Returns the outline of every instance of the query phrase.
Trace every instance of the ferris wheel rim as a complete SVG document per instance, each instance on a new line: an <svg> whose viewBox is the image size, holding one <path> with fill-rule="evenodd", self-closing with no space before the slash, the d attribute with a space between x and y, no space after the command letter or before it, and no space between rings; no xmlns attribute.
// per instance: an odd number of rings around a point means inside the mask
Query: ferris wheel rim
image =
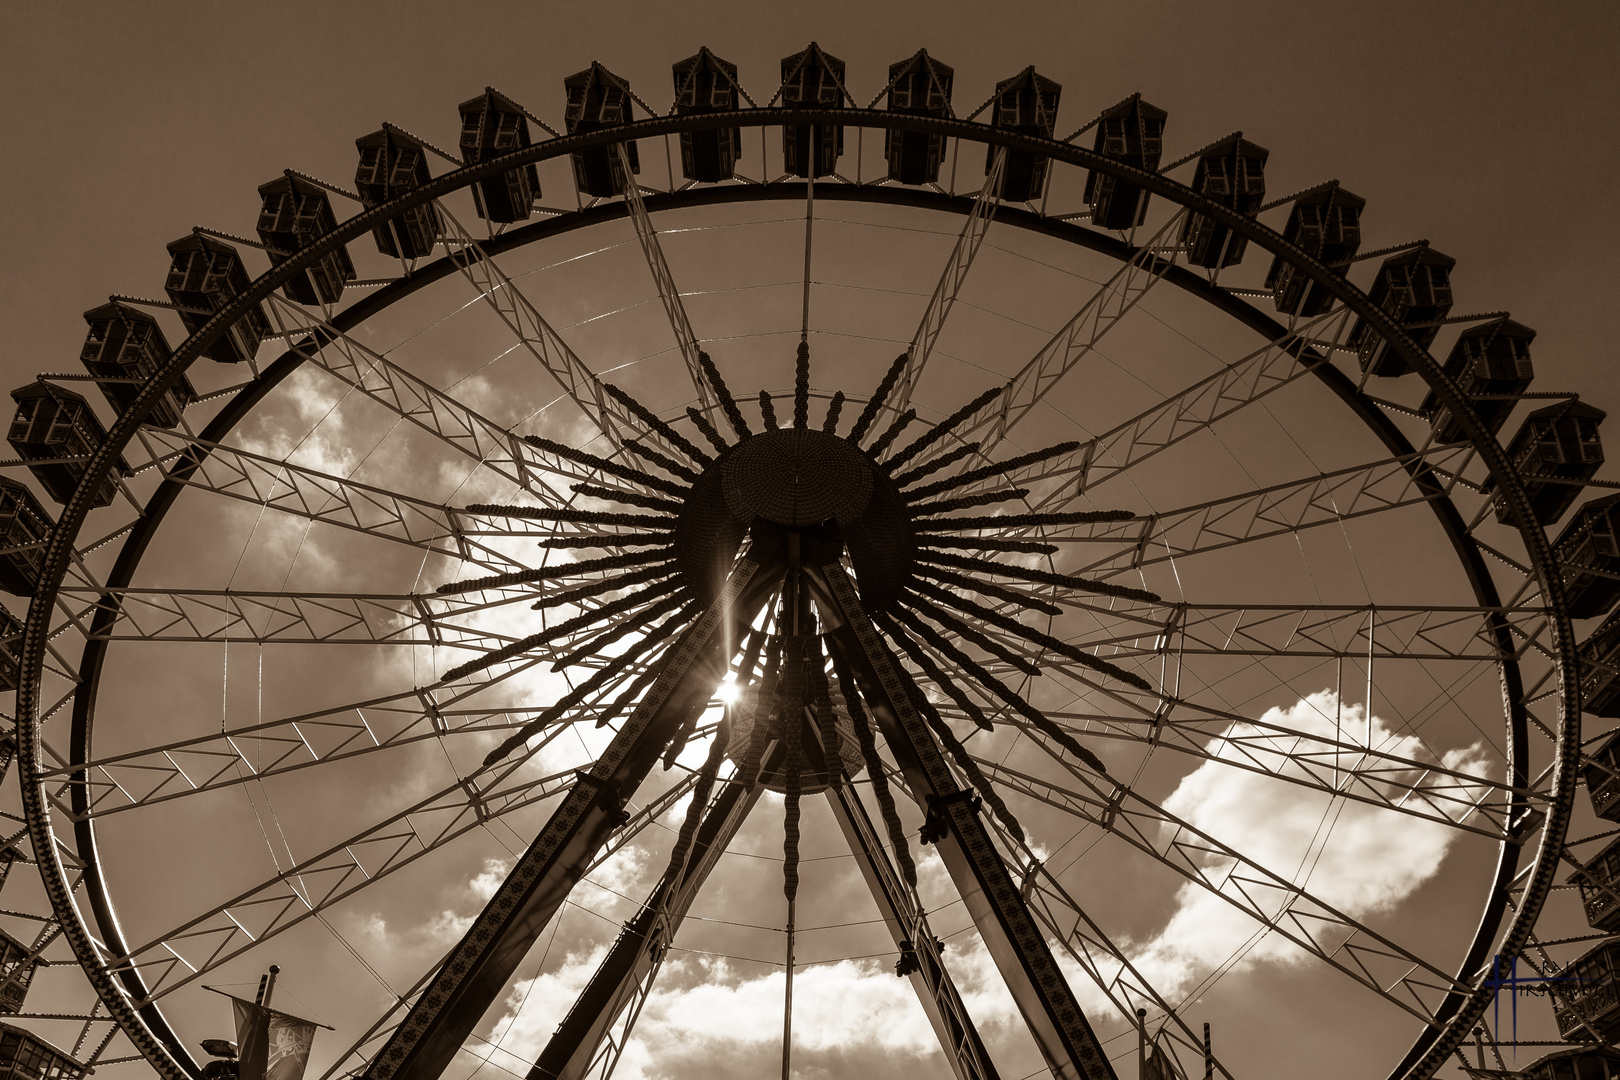
<svg viewBox="0 0 1620 1080"><path fill-rule="evenodd" d="M31 603L21 663L18 717L27 715L18 759L24 771L37 772L36 724L38 679L43 658L42 633L71 552L71 545L90 508L86 492L105 474L158 398L184 373L205 347L292 276L327 253L360 237L364 232L399 213L519 166L593 147L637 138L730 126L762 127L822 122L865 128L919 130L954 136L962 141L1034 151L1076 167L1091 169L1125 179L1186 208L1211 217L1275 255L1281 256L1336 296L1349 309L1362 317L1421 375L1442 401L1451 406L1499 485L1504 500L1518 512L1518 521L1529 520L1522 486L1493 435L1483 430L1470 404L1458 397L1426 350L1420 348L1355 286L1282 240L1279 234L1194 193L1169 177L1132 168L1070 144L1005 132L983 124L853 109L769 109L650 119L585 135L560 136L496 158L447 173L413 191L340 223L335 230L252 282L247 290L173 351L170 361L147 383L132 406L118 418L92 462L86 478L67 505L47 547L43 587ZM1519 527L1550 614L1556 650L1562 712L1549 811L1527 895L1545 898L1557 862L1548 838L1563 835L1574 794L1573 756L1578 750L1579 711L1570 709L1570 688L1574 686L1574 645L1558 574L1549 572L1552 563L1549 545L1540 529ZM748 198L792 198L786 191L797 185L771 184L754 187L710 187L647 197L650 212L686 205L735 202ZM520 246L548 235L540 226L557 226L555 232L569 231L626 216L625 204L615 203L525 226L497 237L495 243L514 237L507 246ZM926 193L910 189L864 185L825 188L823 198L920 205ZM1405 441L1383 413L1364 402L1342 374L1324 364L1317 372L1331 384L1334 374L1346 385L1335 390L1382 439L1388 431ZM413 275L386 287L390 294L376 293L339 313L339 319L366 308L366 315L353 317L357 323L435 279ZM1407 1073L1438 1053L1443 1058L1450 1050L1433 1046L1443 1034L1460 1026L1453 1022L1444 1029L1426 1028L1411 1052L1391 1076ZM1257 308L1211 285L1204 301L1217 304L1225 313L1248 323L1249 317L1277 324ZM58 896L77 913L77 907L63 887L61 866L53 844L35 839L37 848L51 847L52 856L43 870L54 907L59 907ZM1538 902L1522 905L1507 933L1510 951L1516 952L1540 908ZM23 784L31 832L40 820L49 831L49 808L35 784ZM1004 222L1027 227L1039 222L1041 230L1055 235L1055 223L1025 211L1001 207ZM1472 561L1462 558L1477 592L1480 581L1490 584L1489 574L1474 575L1484 565L1471 541L1447 528L1447 534L1472 552ZM1501 867L1519 855L1517 846L1503 840L1496 885L1490 903L1506 906L1501 886ZM1114 242L1129 247L1098 231L1070 225L1075 235L1097 241L1083 245L1101 251ZM454 271L454 256L445 255L423 270L442 265L441 277ZM173 1063L184 1072L189 1055L176 1039L163 1041L165 1049L176 1047L186 1056ZM958 214L964 197L944 196L935 198L958 201L958 205L935 208ZM1197 276L1176 266L1189 281L1178 283L1184 288L1201 283ZM246 399L253 389L241 391L243 416L256 401ZM69 939L80 953L80 937L69 927ZM1490 941L1477 935L1471 954ZM92 838L90 848L94 851L92 819L83 823ZM1510 749L1510 768L1523 757ZM224 416L237 405L235 397L219 415ZM514 239L532 228L538 231L523 240ZM117 921L109 901L107 912L114 927ZM585 214L601 209L600 216L584 221ZM1453 508L1449 498L1430 501ZM257 393L267 392L275 384L267 382ZM393 293L408 281L411 288ZM1016 220L1026 214L1033 223ZM94 943L84 941L94 956ZM293 358L289 371L301 361ZM80 922L79 935L88 929ZM27 694L28 709L21 708Z"/></svg>

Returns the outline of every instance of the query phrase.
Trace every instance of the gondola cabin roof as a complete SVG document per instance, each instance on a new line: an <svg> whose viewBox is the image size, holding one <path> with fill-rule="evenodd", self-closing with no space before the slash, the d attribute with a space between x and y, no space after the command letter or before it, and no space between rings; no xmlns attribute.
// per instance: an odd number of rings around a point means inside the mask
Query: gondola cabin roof
<svg viewBox="0 0 1620 1080"><path fill-rule="evenodd" d="M715 56L706 46L700 48L698 53L674 64L673 69L678 91L684 79L697 72L709 72L720 75L733 84L737 83L738 75L737 65Z"/></svg>
<svg viewBox="0 0 1620 1080"><path fill-rule="evenodd" d="M20 403L26 400L49 398L61 404L75 404L89 412L87 399L72 391L43 380L36 381L14 389L11 394L14 400ZM89 414L99 430L100 424L91 411Z"/></svg>
<svg viewBox="0 0 1620 1080"><path fill-rule="evenodd" d="M1299 207L1317 206L1330 203L1360 209L1366 206L1368 200L1354 194L1347 189L1339 185L1336 180L1318 190L1307 193L1294 200L1294 206Z"/></svg>
<svg viewBox="0 0 1620 1080"><path fill-rule="evenodd" d="M1233 134L1207 147L1199 153L1200 164L1211 159L1228 159L1239 156L1258 159L1262 162L1269 160L1269 150L1244 138L1241 134Z"/></svg>
<svg viewBox="0 0 1620 1080"><path fill-rule="evenodd" d="M844 105L848 96L844 81L846 66L844 61L826 52L814 41L805 50L783 58L781 62L782 90L781 105Z"/></svg>
<svg viewBox="0 0 1620 1080"><path fill-rule="evenodd" d="M734 108L738 105L739 89L737 65L715 56L707 47L701 47L698 53L674 64L672 70L676 110L681 113L700 112L723 108Z"/></svg>
<svg viewBox="0 0 1620 1080"><path fill-rule="evenodd" d="M1471 327L1463 331L1458 338L1459 343L1466 340L1485 339L1484 345L1488 347L1490 341L1502 337L1520 341L1528 345L1536 336L1536 331L1509 318L1504 317Z"/></svg>
<svg viewBox="0 0 1620 1080"><path fill-rule="evenodd" d="M1605 411L1576 398L1571 399L1532 411L1526 417L1526 422L1543 419L1559 420L1566 417L1602 421L1607 416Z"/></svg>
<svg viewBox="0 0 1620 1080"><path fill-rule="evenodd" d="M225 254L234 258L238 257L238 252L233 246L205 235L197 233L191 233L167 244L167 250L171 255L191 251L203 251L215 254Z"/></svg>
<svg viewBox="0 0 1620 1080"><path fill-rule="evenodd" d="M458 111L464 116L483 112L487 108L492 108L497 111L523 115L525 111L522 106L493 88L488 88L485 92L458 104Z"/></svg>
<svg viewBox="0 0 1620 1080"><path fill-rule="evenodd" d="M376 131L360 137L355 140L356 146L362 149L375 146L392 145L400 145L416 148L425 148L424 144L419 140L397 129L382 128Z"/></svg>
<svg viewBox="0 0 1620 1080"><path fill-rule="evenodd" d="M284 175L259 186L257 190L261 197L276 194L295 193L301 195L310 195L325 196L326 192L320 186L296 177Z"/></svg>
<svg viewBox="0 0 1620 1080"><path fill-rule="evenodd" d="M590 89L598 85L615 89L628 95L630 88L627 81L617 76L599 62L593 62L589 67L573 75L564 78L565 89L572 90L580 88Z"/></svg>
<svg viewBox="0 0 1620 1080"><path fill-rule="evenodd" d="M1142 120L1166 121L1168 115L1167 111L1154 106L1142 100L1141 95L1137 93L1131 95L1116 105L1102 112L1098 118L1099 124L1104 121L1134 116ZM1034 76L1032 67L1028 72ZM998 94L1002 89L998 84Z"/></svg>
<svg viewBox="0 0 1620 1080"><path fill-rule="evenodd" d="M932 58L924 48L911 57L890 65L888 74L891 85L888 95L891 108L903 107L913 109L948 108L954 80L954 68ZM895 93L900 87L900 80L906 77L920 75L926 77L928 93L922 102L912 99L903 106L895 103ZM937 104L931 99L936 96L940 99Z"/></svg>
<svg viewBox="0 0 1620 1080"><path fill-rule="evenodd" d="M1422 246L1407 252L1394 255L1385 260L1381 266L1380 274L1390 268L1420 265L1443 267L1448 270L1455 267L1457 260L1430 247Z"/></svg>
<svg viewBox="0 0 1620 1080"><path fill-rule="evenodd" d="M83 317L87 323L110 319L119 319L151 325L158 325L155 317L138 308L115 301L112 301L85 311Z"/></svg>

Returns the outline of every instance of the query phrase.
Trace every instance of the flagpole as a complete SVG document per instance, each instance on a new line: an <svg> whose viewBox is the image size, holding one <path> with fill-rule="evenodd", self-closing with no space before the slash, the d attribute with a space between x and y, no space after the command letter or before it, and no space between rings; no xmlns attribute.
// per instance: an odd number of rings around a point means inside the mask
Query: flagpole
<svg viewBox="0 0 1620 1080"><path fill-rule="evenodd" d="M268 971L268 981L264 986L263 993L259 1003L269 1009L271 1002L271 997L275 987L277 977L280 971L279 966L271 965Z"/></svg>
<svg viewBox="0 0 1620 1080"><path fill-rule="evenodd" d="M1146 1061L1145 1008L1137 1008L1136 1013L1139 1039L1138 1050L1139 1080L1146 1080Z"/></svg>
<svg viewBox="0 0 1620 1080"><path fill-rule="evenodd" d="M1213 1080L1214 1065L1211 1044L1211 1031L1210 1024L1206 1021L1203 1025L1203 1037L1205 1070L1204 1074L1205 1080Z"/></svg>

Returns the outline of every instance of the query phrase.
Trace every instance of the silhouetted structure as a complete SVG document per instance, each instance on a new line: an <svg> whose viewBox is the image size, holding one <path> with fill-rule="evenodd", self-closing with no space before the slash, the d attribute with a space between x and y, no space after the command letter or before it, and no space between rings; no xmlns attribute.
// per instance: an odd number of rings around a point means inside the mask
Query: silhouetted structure
<svg viewBox="0 0 1620 1080"><path fill-rule="evenodd" d="M135 401L143 385L172 354L160 327L152 316L128 305L112 302L83 313L89 328L80 359L88 373L106 379L134 379L138 382L103 382L98 385L110 406L120 415ZM167 428L177 426L184 408L195 396L194 388L183 373L174 386L160 397L146 417L146 423Z"/></svg>
<svg viewBox="0 0 1620 1080"><path fill-rule="evenodd" d="M356 189L366 209L372 209L391 199L414 190L431 180L426 148L417 140L397 130L385 128L355 140L360 156L355 178ZM436 207L428 202L403 211L374 229L373 236L380 253L405 259L421 258L431 253L443 229Z"/></svg>
<svg viewBox="0 0 1620 1080"><path fill-rule="evenodd" d="M825 52L813 41L806 50L783 59L781 63L782 84L781 107L833 108L844 104L843 84L845 63ZM784 170L791 175L804 177L833 175L844 148L844 129L842 125L783 125Z"/></svg>
<svg viewBox="0 0 1620 1080"><path fill-rule="evenodd" d="M1581 661L1581 686L1583 710L1594 715L1609 718L1620 718L1620 613L1610 617L1581 644L1579 653Z"/></svg>
<svg viewBox="0 0 1620 1080"><path fill-rule="evenodd" d="M257 189L263 202L257 228L261 241L271 249L268 253L273 264L278 266L299 250L310 245L337 227L328 192L311 182L289 175L262 185ZM293 277L283 287L284 294L296 302L305 304L336 303L341 297L344 286L357 275L346 248L339 246Z"/></svg>
<svg viewBox="0 0 1620 1080"><path fill-rule="evenodd" d="M738 106L737 66L714 55L704 46L697 54L673 65L673 74L675 94L674 105L677 115L696 115L735 110ZM683 175L689 180L710 183L731 179L742 152L741 128L734 126L682 133L680 139Z"/></svg>
<svg viewBox="0 0 1620 1080"><path fill-rule="evenodd" d="M1581 483L1593 477L1605 458L1598 430L1607 413L1575 398L1531 412L1506 448L1507 457L1520 476L1534 516L1543 527L1557 521L1580 495ZM1494 505L1497 521L1510 524L1508 508L1499 494Z"/></svg>
<svg viewBox="0 0 1620 1080"><path fill-rule="evenodd" d="M1332 268L1353 258L1360 246L1360 219L1366 200L1352 194L1335 183L1316 192L1304 195L1294 202L1283 236L1306 254ZM1279 257L1274 258L1265 280L1265 288L1272 290L1277 310L1292 315L1312 317L1328 312L1334 301L1334 295L1292 264Z"/></svg>
<svg viewBox="0 0 1620 1080"><path fill-rule="evenodd" d="M1590 801L1595 815L1610 821L1620 821L1620 729L1604 738L1583 755L1582 776L1588 789Z"/></svg>
<svg viewBox="0 0 1620 1080"><path fill-rule="evenodd" d="M1563 567L1564 591L1571 618L1591 618L1604 614L1620 596L1620 578L1604 576L1620 571L1620 544L1617 540L1615 510L1620 498L1619 493L1589 501L1567 523L1553 544L1554 555Z"/></svg>
<svg viewBox="0 0 1620 1080"><path fill-rule="evenodd" d="M14 595L29 597L33 595L44 553L43 547L55 522L25 484L0 476L0 551L0 588Z"/></svg>
<svg viewBox="0 0 1620 1080"><path fill-rule="evenodd" d="M29 466L31 472L56 502L66 503L86 472L89 458L106 440L106 430L82 396L46 381L37 381L11 391L18 406L8 433L8 441L22 458L43 463ZM116 494L116 484L112 476L104 480L94 496L94 506L106 506Z"/></svg>
<svg viewBox="0 0 1620 1080"><path fill-rule="evenodd" d="M1222 140L1205 150L1199 158L1192 184L1194 191L1245 217L1254 218L1264 201L1265 189L1264 167L1270 151L1234 135ZM1189 213L1183 226L1181 240L1190 263L1204 268L1223 268L1238 264L1246 253L1247 238L1233 234L1225 224L1203 214Z"/></svg>
<svg viewBox="0 0 1620 1080"><path fill-rule="evenodd" d="M954 69L929 57L926 50L919 50L913 57L890 65L887 104L888 111L912 115L940 118L949 116ZM885 151L890 179L904 184L915 185L937 182L944 158L946 141L944 134L909 131L903 131L885 130Z"/></svg>
<svg viewBox="0 0 1620 1080"><path fill-rule="evenodd" d="M1390 257L1381 266L1368 297L1406 331L1420 348L1428 348L1438 334L1440 322L1448 316L1453 301L1450 276L1455 260L1427 247L1420 248ZM1411 370L1403 356L1364 319L1359 318L1351 336L1363 371L1376 376L1399 377Z"/></svg>
<svg viewBox="0 0 1620 1080"><path fill-rule="evenodd" d="M567 134L584 134L630 123L632 119L632 100L628 83L614 75L599 63L593 63L590 67L564 80L567 101L565 115ZM600 198L623 195L628 181L614 143L573 153L571 157L577 186L582 193ZM639 174L639 158L635 141L629 140L624 143L632 174Z"/></svg>
<svg viewBox="0 0 1620 1080"><path fill-rule="evenodd" d="M24 628L24 623L4 607L0 607L0 691L11 691L17 688L20 668L18 662ZM2 886L16 856L15 848L0 848L0 886ZM0 778L4 775L15 746L12 736L5 736L10 742L10 747L3 750L4 761L0 763Z"/></svg>
<svg viewBox="0 0 1620 1080"><path fill-rule="evenodd" d="M1495 433L1499 431L1517 403L1509 396L1522 394L1532 384L1533 372L1529 347L1535 336L1535 331L1504 317L1466 330L1460 335L1442 367L1463 394L1471 398L1476 413L1489 431ZM1419 410L1433 423L1437 442L1454 442L1466 437L1451 410L1441 404L1432 389L1423 400Z"/></svg>
<svg viewBox="0 0 1620 1080"><path fill-rule="evenodd" d="M172 261L164 287L170 301L176 305L183 323L190 333L196 334L221 310L248 287L250 279L236 250L229 245L207 236L192 234L166 245ZM254 305L212 342L203 354L218 362L235 363L253 359L270 326L261 305Z"/></svg>
<svg viewBox="0 0 1620 1080"><path fill-rule="evenodd" d="M1157 172L1162 154L1162 139L1167 113L1145 102L1136 94L1106 111L1097 124L1093 148L1096 153L1144 171ZM1093 170L1088 176L1084 196L1092 211L1092 223L1102 228L1128 230L1143 223L1149 199L1148 192L1136 183Z"/></svg>
<svg viewBox="0 0 1620 1080"><path fill-rule="evenodd" d="M70 1056L34 1034L9 1024L0 1023L0 1080L82 1080L89 1069Z"/></svg>
<svg viewBox="0 0 1620 1080"><path fill-rule="evenodd" d="M1620 973L1617 969L1617 961L1620 957L1620 939L1601 943L1580 956L1561 971L1559 980L1550 984L1556 1022L1561 1036L1567 1039L1589 1039L1593 1037L1610 1043L1620 1037Z"/></svg>
<svg viewBox="0 0 1620 1080"><path fill-rule="evenodd" d="M1595 929L1610 933L1620 927L1620 839L1616 839L1588 859L1582 869L1571 875L1570 882L1578 886L1588 923Z"/></svg>
<svg viewBox="0 0 1620 1080"><path fill-rule="evenodd" d="M997 83L989 120L993 127L1014 133L1048 139L1053 137L1062 84L1039 75L1032 66L1011 78ZM1026 150L1008 149L1000 195L1006 201L1027 202L1039 196L1045 189L1050 160L1047 156ZM989 146L986 157L986 172L991 171L997 147Z"/></svg>
<svg viewBox="0 0 1620 1080"><path fill-rule="evenodd" d="M490 88L483 94L463 102L458 106L462 124L460 148L463 161L470 165L531 145L527 118L521 106ZM478 216L494 222L509 223L528 219L541 192L537 166L530 164L481 181L471 187Z"/></svg>

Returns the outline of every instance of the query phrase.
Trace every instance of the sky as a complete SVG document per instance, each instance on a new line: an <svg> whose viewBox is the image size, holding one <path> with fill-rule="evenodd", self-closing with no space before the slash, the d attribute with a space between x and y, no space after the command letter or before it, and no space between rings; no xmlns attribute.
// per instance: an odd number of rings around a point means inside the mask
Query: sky
<svg viewBox="0 0 1620 1080"><path fill-rule="evenodd" d="M458 103L492 84L560 127L563 77L598 59L659 108L669 97L669 65L708 44L763 101L780 60L814 39L847 63L851 89L863 103L881 88L886 66L921 47L955 68L960 112L1029 63L1063 85L1060 135L1133 91L1168 111L1166 161L1237 129L1268 149L1271 198L1333 178L1367 200L1363 251L1423 238L1456 260L1457 313L1505 310L1535 330L1536 390L1571 389L1602 409L1617 407L1607 315L1617 269L1612 126L1620 91L1610 59L1620 20L1606 5L1427 4L851 5L626 4L564 11L526 5L17 5L0 11L0 128L13 148L0 162L8 225L0 295L0 364L19 386L41 371L73 371L87 310L113 292L160 297L166 243L198 225L251 236L260 184L291 168L348 185L357 138L386 120L452 148ZM1398 661L1380 667L1369 712L1364 667L1290 658L1265 668L1213 655L1186 664L1188 695L1240 718L1210 729L1203 759L1092 731L1112 770L1167 811L1427 958L1454 962L1476 917L1492 854L1476 835L1277 781L1218 761L1241 736L1287 754L1292 733L1357 732L1390 755L1470 773L1500 766L1500 711L1490 670ZM1192 862L1225 885L1206 889L1052 808L1013 798L1040 856L1193 1027L1207 1020L1233 1077L1271 1077L1309 1066L1337 1077L1383 1076L1413 1036L1413 1020L1238 913L1230 861L1206 851ZM371 823L456 785L501 733L485 729L108 816L99 836L126 937L144 941ZM241 991L271 962L283 967L280 1004L337 1027L316 1037L311 1076L324 1069L465 930L552 804L516 808L169 996L163 1006L189 1044L228 1033L228 1009L200 983ZM781 798L765 796L683 928L616 1075L630 1077L755 1076L778 1067L782 1016ZM115 647L96 737L108 752L410 690L459 662L454 649L221 643ZM795 1076L949 1075L824 804L806 802L806 876L795 1000ZM1132 582L1196 604L1467 604L1432 518L1419 508L1145 569ZM790 387L803 253L802 203L764 203L656 220L697 331L740 396ZM842 204L819 206L810 319L816 389L865 395L910 334L960 223L918 211ZM399 594L482 572L236 502L186 497L166 524L139 581L154 587ZM578 354L668 415L691 395L629 225L620 222L515 252L504 262ZM1021 365L1114 267L1105 258L994 227L916 399L932 422ZM444 503L506 498L513 488L316 371L295 375L232 435L237 448ZM447 1076L522 1075L664 864L681 804L582 883ZM1318 388L1296 383L1219 431L1135 470L1094 505L1155 513L1376 457L1372 441ZM356 338L498 422L584 445L587 422L542 379L459 277L370 322ZM1007 443L1007 455L1100 429L1264 343L1186 297L1158 294ZM922 853L920 891L968 1007L1005 1077L1041 1076L1042 1064L938 859ZM605 732L573 730L537 749L512 782L567 772L601 748ZM1078 965L1062 960L1124 1077L1133 1074L1134 1039ZM537 668L505 680L476 703L494 715L561 693L562 676ZM1031 692L1053 713L1107 713L1113 700L1055 676ZM1026 742L998 731L977 753L1055 779ZM535 617L513 603L467 616L481 632L522 635ZM1549 1038L1546 1002L1525 1000L1519 1036ZM201 360L193 378L204 391L229 385L241 371ZM565 171L543 171L544 203L573 206ZM39 991L75 1001L72 970L45 969ZM1582 930L1569 894L1556 895L1547 925ZM1411 377L1368 388L1410 406L1422 394ZM8 884L7 910L40 903L20 869ZM1069 614L1058 633L1101 635L1106 616ZM365 239L353 247L362 278L390 272ZM702 760L701 744L652 781L647 797ZM1256 285L1266 265L1253 253L1230 280ZM646 183L663 183L662 154L643 146ZM1054 198L1076 200L1080 176L1055 180ZM507 558L532 559L532 546L500 542ZM959 163L964 190L979 168L971 153Z"/></svg>

